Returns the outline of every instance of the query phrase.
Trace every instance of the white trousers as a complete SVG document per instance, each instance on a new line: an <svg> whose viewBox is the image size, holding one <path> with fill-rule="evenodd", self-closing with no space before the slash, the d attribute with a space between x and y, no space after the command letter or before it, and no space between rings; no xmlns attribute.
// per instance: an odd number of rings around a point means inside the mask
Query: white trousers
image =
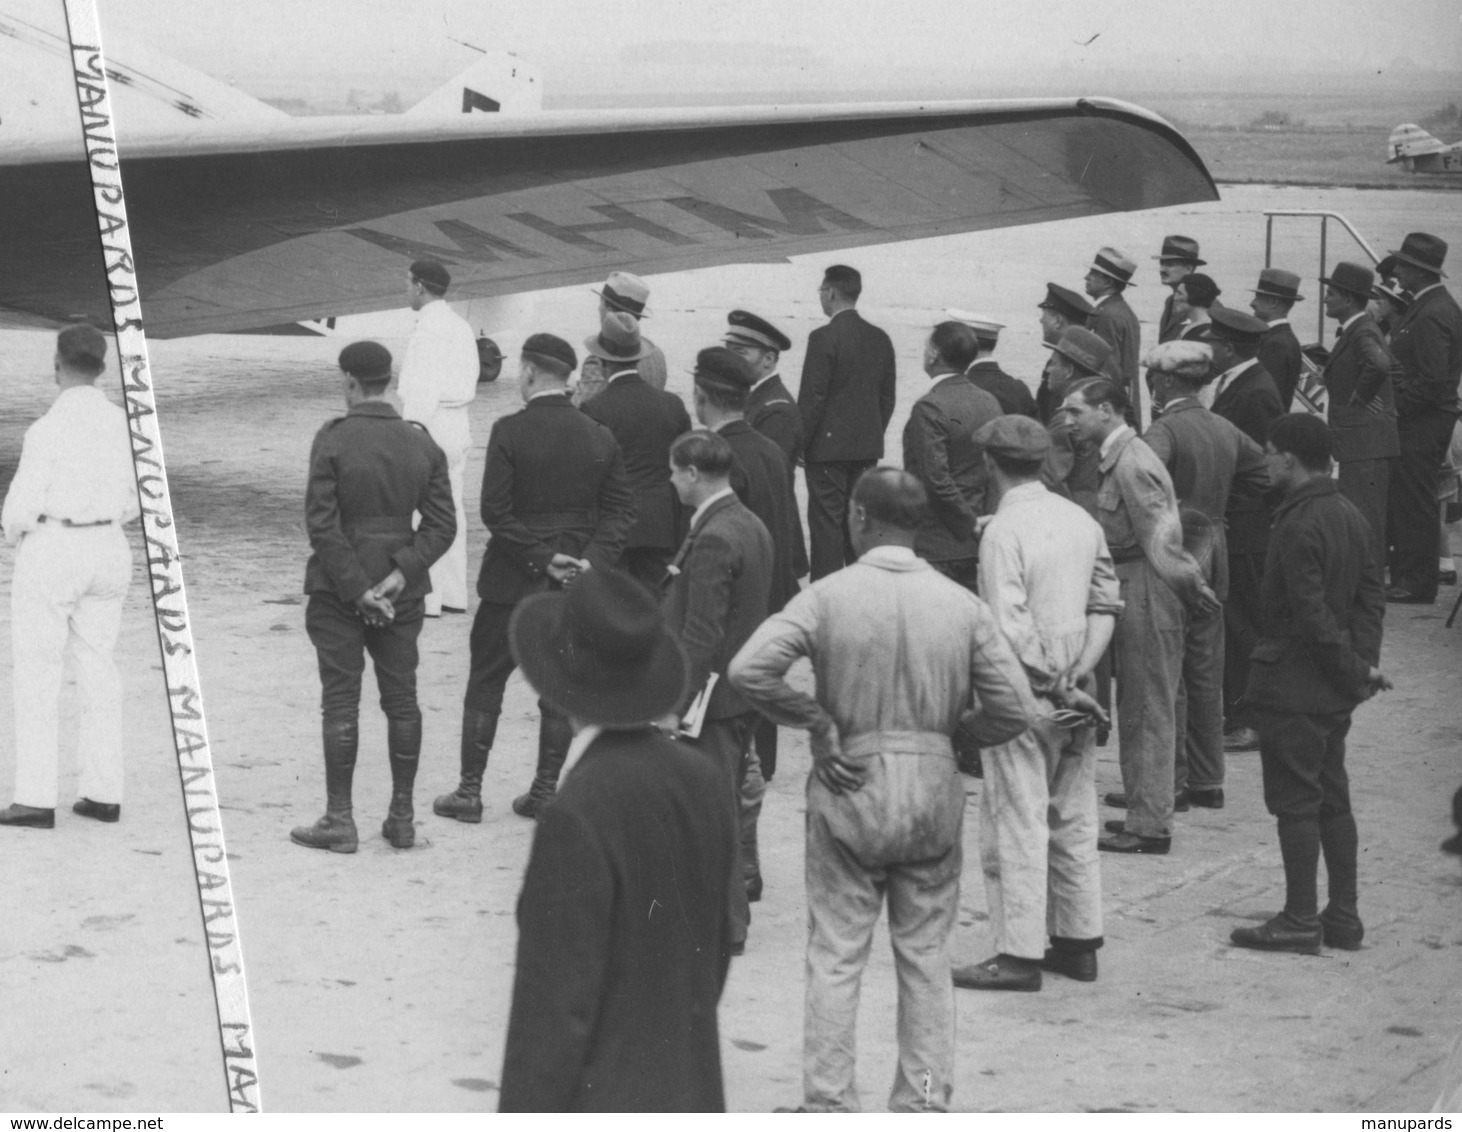
<svg viewBox="0 0 1462 1132"><path fill-rule="evenodd" d="M465 471L471 444L470 420L467 408L443 409L434 416L430 431L433 438L446 454L456 517L456 535L450 548L430 569L432 591L425 597L425 612L427 616L440 616L443 605L462 610L468 609L467 560L467 516L465 508Z"/></svg>
<svg viewBox="0 0 1462 1132"><path fill-rule="evenodd" d="M17 742L15 803L54 810L57 804L59 711L64 661L68 651L73 660L80 710L78 739L79 795L101 803L120 804L123 790L122 683L112 655L120 627L123 602L131 580L132 548L119 526L71 528L46 523L24 537L17 551L12 588L13 684Z"/></svg>

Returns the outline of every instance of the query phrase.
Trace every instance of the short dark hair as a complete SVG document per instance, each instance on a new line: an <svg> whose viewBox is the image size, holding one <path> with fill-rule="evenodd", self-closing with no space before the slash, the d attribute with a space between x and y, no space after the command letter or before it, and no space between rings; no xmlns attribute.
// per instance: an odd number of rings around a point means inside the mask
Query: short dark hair
<svg viewBox="0 0 1462 1132"><path fill-rule="evenodd" d="M930 342L944 363L963 371L977 358L980 348L978 339L973 329L964 323L950 320L936 325L930 335Z"/></svg>
<svg viewBox="0 0 1462 1132"><path fill-rule="evenodd" d="M834 265L826 268L823 282L825 286L829 286L845 300L856 302L861 293L861 274L854 268L844 265Z"/></svg>
<svg viewBox="0 0 1462 1132"><path fill-rule="evenodd" d="M671 461L678 468L694 467L703 475L718 478L729 476L733 461L733 452L728 442L716 432L706 429L698 429L682 434L672 444L670 450Z"/></svg>
<svg viewBox="0 0 1462 1132"><path fill-rule="evenodd" d="M82 322L64 326L57 335L56 352L67 368L90 378L98 377L106 367L107 340L105 335L89 323Z"/></svg>
<svg viewBox="0 0 1462 1132"><path fill-rule="evenodd" d="M1328 470L1333 454L1333 443L1329 426L1318 417L1305 413L1290 413L1279 416L1270 426L1267 439L1276 452L1293 455L1310 472L1324 472Z"/></svg>
<svg viewBox="0 0 1462 1132"><path fill-rule="evenodd" d="M566 377L576 368L578 360L575 351L569 343L558 337L547 333L536 333L531 335L524 341L521 352L533 364L560 377Z"/></svg>
<svg viewBox="0 0 1462 1132"><path fill-rule="evenodd" d="M1195 272L1183 278L1176 286L1184 289L1189 304L1205 309L1210 308L1221 292L1215 281L1206 274Z"/></svg>
<svg viewBox="0 0 1462 1132"><path fill-rule="evenodd" d="M1069 389L1067 395L1078 392L1087 405L1094 407L1107 403L1117 414L1125 416L1130 410L1130 401L1123 386L1107 377L1095 377L1078 382Z"/></svg>
<svg viewBox="0 0 1462 1132"><path fill-rule="evenodd" d="M880 466L868 470L858 479L852 494L852 501L862 507L869 518L876 522L904 531L914 532L927 521L931 515L927 492L921 482L911 474L896 468Z"/></svg>
<svg viewBox="0 0 1462 1132"><path fill-rule="evenodd" d="M439 297L443 296L450 285L450 274L441 262L428 256L414 261L410 267L411 277L433 295Z"/></svg>
<svg viewBox="0 0 1462 1132"><path fill-rule="evenodd" d="M985 452L1000 471L1012 477L1025 478L1039 475L1045 464L1045 458L1016 457L987 448Z"/></svg>

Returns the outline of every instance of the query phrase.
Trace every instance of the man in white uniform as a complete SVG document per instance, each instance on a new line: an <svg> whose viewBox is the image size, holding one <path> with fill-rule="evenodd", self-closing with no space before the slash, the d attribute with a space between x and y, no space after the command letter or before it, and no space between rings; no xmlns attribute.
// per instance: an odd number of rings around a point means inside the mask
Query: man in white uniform
<svg viewBox="0 0 1462 1132"><path fill-rule="evenodd" d="M0 812L0 825L53 828L58 794L58 720L64 658L69 648L74 660L80 710L78 737L79 795L73 812L107 822L119 821L123 778L122 681L111 655L119 632L123 601L131 579L132 551L121 526L139 515L126 414L94 386L105 367L107 339L94 327L79 324L66 327L58 335L54 377L61 393L46 414L26 431L19 465L0 514L6 540L18 545L12 585L13 680L17 739L15 804Z"/></svg>
<svg viewBox="0 0 1462 1132"><path fill-rule="evenodd" d="M464 486L467 457L472 444L468 409L476 394L480 364L474 335L468 323L455 313L444 299L451 278L446 268L434 259L419 259L410 266L408 292L412 309L421 312L417 326L409 340L398 378L397 391L402 401L402 419L421 423L447 456L458 531L449 551L430 568L432 589L425 597L425 616L438 617L443 612L465 612L468 605L466 520Z"/></svg>

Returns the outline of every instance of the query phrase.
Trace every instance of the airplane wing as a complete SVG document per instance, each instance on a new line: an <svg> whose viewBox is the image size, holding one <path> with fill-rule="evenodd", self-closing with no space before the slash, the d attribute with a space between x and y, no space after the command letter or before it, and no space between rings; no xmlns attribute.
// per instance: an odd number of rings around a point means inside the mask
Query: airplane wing
<svg viewBox="0 0 1462 1132"><path fill-rule="evenodd" d="M1101 99L1036 100L702 110L546 112L520 116L468 113L439 121L403 116L188 122L186 129L130 129L120 106L117 117L124 183L147 331L160 338L233 331L401 306L406 264L430 254L451 266L454 298L486 297L598 280L615 268L650 274L729 263L783 261L789 256L968 231L1218 199L1213 181L1192 146L1162 119L1133 105ZM14 324L107 316L90 190L77 139L52 138L0 148L0 192L9 217L0 245L0 308Z"/></svg>

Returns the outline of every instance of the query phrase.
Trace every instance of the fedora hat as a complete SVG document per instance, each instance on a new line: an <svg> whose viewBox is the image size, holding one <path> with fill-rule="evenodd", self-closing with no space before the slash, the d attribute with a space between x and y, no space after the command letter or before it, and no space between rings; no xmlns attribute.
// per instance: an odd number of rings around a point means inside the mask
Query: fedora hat
<svg viewBox="0 0 1462 1132"><path fill-rule="evenodd" d="M1126 285L1131 285L1131 279L1136 270L1136 264L1116 248L1104 247L1098 251L1090 268L1115 280Z"/></svg>
<svg viewBox="0 0 1462 1132"><path fill-rule="evenodd" d="M688 694L689 665L685 650L665 624L656 599L640 582L619 570L588 570L566 590L534 594L521 601L509 624L509 642L513 657L536 692L556 710L586 724L622 728L642 725L662 717L681 704Z"/></svg>
<svg viewBox="0 0 1462 1132"><path fill-rule="evenodd" d="M628 312L640 318L648 317L645 312L649 294L649 288L640 277L627 272L611 272L601 290L595 293L614 309Z"/></svg>
<svg viewBox="0 0 1462 1132"><path fill-rule="evenodd" d="M1407 233L1399 250L1392 250L1390 254L1398 260L1445 278L1446 276L1442 269L1448 246L1446 242L1438 237L1424 232Z"/></svg>
<svg viewBox="0 0 1462 1132"><path fill-rule="evenodd" d="M1375 284L1375 276L1372 270L1359 264L1347 262L1338 262L1330 277L1322 277L1320 282L1360 297L1365 300L1369 299Z"/></svg>
<svg viewBox="0 0 1462 1132"><path fill-rule="evenodd" d="M600 333L591 335L584 340L585 349L590 355L612 362L634 362L649 356L652 348L645 344L639 332L638 323L634 316L622 311L608 311L602 317Z"/></svg>
<svg viewBox="0 0 1462 1132"><path fill-rule="evenodd" d="M1100 375L1112 352L1112 346L1094 332L1082 327L1070 326L1063 331L1058 342L1050 347L1053 352L1058 353L1079 367L1095 375Z"/></svg>
<svg viewBox="0 0 1462 1132"><path fill-rule="evenodd" d="M1185 262L1197 267L1206 265L1206 261L1199 258L1199 245L1197 241L1189 237L1178 235L1171 235L1164 238L1160 254L1152 258L1162 261L1172 261Z"/></svg>
<svg viewBox="0 0 1462 1132"><path fill-rule="evenodd" d="M1279 268L1266 268L1261 270L1258 283L1253 290L1255 294L1261 294L1293 302L1304 301L1305 296L1299 294L1300 275Z"/></svg>

